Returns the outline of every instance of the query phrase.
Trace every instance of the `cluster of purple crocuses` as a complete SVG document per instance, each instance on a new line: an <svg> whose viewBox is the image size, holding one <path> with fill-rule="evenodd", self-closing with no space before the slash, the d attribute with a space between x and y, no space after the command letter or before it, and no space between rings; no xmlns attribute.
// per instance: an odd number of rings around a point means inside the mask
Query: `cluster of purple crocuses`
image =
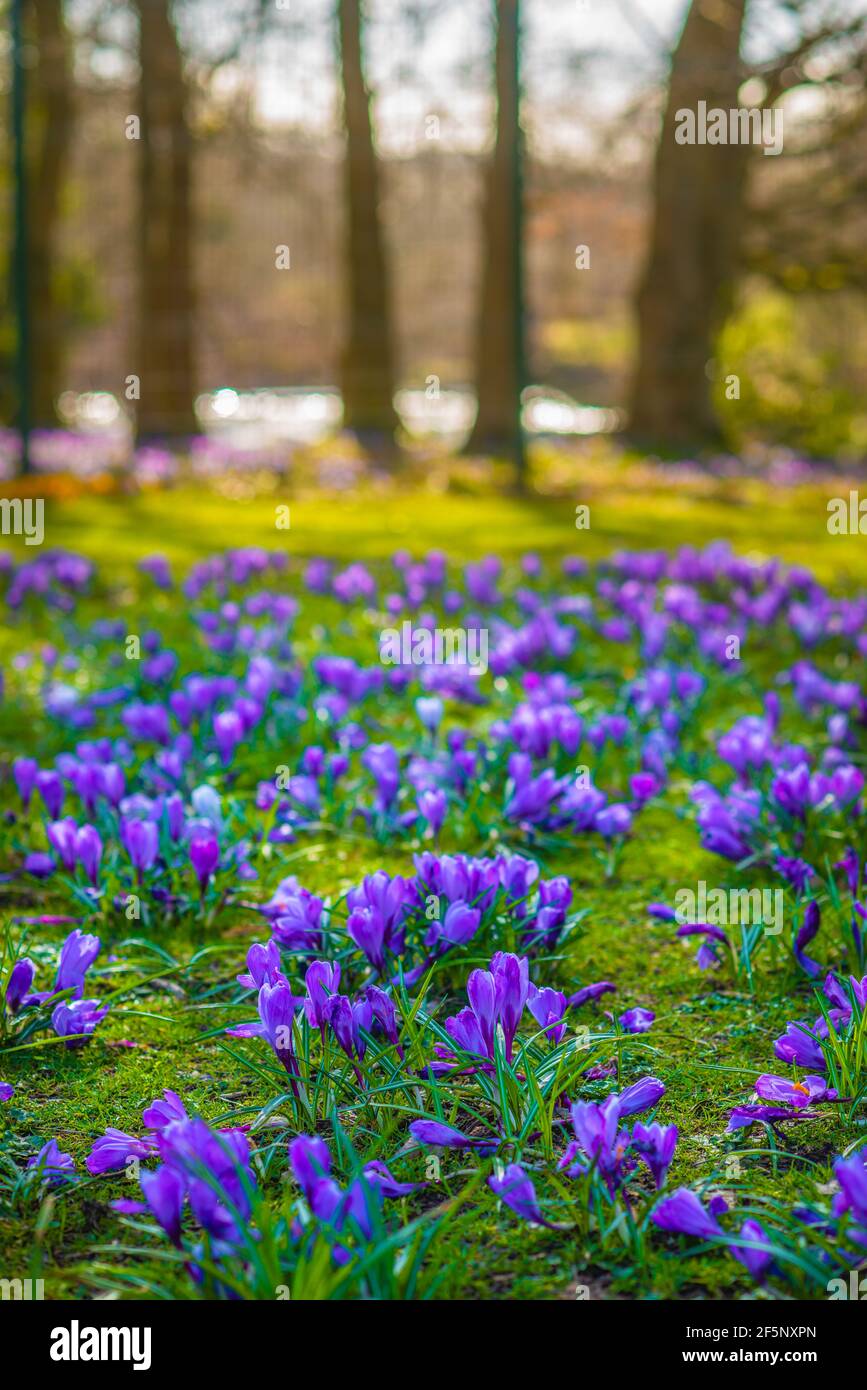
<svg viewBox="0 0 867 1390"><path fill-rule="evenodd" d="M468 630L483 624L491 636L490 681L451 665L382 667L372 632L370 661L326 651L305 672L294 656L290 634L301 610L300 598L286 593L288 556L255 548L227 552L196 565L181 589L213 673L182 672L180 658L153 628L142 633L139 659L123 660L124 622L102 618L86 631L110 682L64 680L81 662L44 648L16 659L23 676L38 680L44 715L81 742L46 768L23 756L13 769L25 815L35 791L44 810L40 839L21 862L24 872L43 878L60 869L97 895L108 884L113 900L140 886L165 909L186 895L181 868L201 895L218 870L226 889L255 876L250 847L263 838L284 844L325 821L365 827L371 835L437 839L478 804L481 789L515 835L599 836L608 846L623 843L641 811L665 794L673 768L688 772L696 747L694 728L709 677L682 663L684 642L708 665L728 665L723 634L744 641L770 624L787 621L811 654L832 640L860 656L867 647L864 601L831 599L806 571L744 561L716 543L699 552L620 554L598 568L594 589L583 561L564 561L565 594L545 589L539 557L524 557L522 584L507 594L499 560L468 564L455 584L439 551L417 561L400 552L384 580L357 563L338 571L325 560L310 561L300 581L302 590L345 609L380 605L390 622L408 614L419 628L434 628L437 606ZM860 810L864 776L851 758L866 704L855 682L829 679L809 660L799 660L778 675L802 718L826 720L820 766L810 748L783 736L783 704L777 689L767 693L762 714L745 716L717 738L718 764L736 774L731 787L696 781L693 791L702 843L728 859L764 859L796 886L815 869L821 837ZM66 611L91 580L88 562L56 553L6 569L6 601L16 608L37 597ZM560 669L588 639L607 648L639 644L642 669L622 682L608 708ZM393 742L370 736L371 715L384 699L399 709L408 694L417 723ZM278 728L292 731L297 756L263 780L260 756ZM487 729L443 726L447 702L485 705ZM154 555L140 568L160 590L171 591L175 582L166 561ZM246 783L259 816L237 816L234 795ZM194 789L223 803L220 818L196 810ZM254 749L259 769L249 781L246 766Z"/></svg>
<svg viewBox="0 0 867 1390"><path fill-rule="evenodd" d="M516 931L526 951L551 950L561 942L570 924L571 888L566 878L542 879L536 861L516 854L477 859L464 855L437 855L428 851L415 856L415 874L407 877L377 870L345 894L345 922L338 920L323 898L302 887L295 875L281 881L269 899L258 906L269 922L273 937L284 950L312 955L329 948L339 950L351 943L379 979L393 977L400 971L405 982L411 984L456 947L483 940L505 924Z"/></svg>
<svg viewBox="0 0 867 1390"><path fill-rule="evenodd" d="M842 883L831 879L828 898L832 900L843 929L839 935L845 959L851 959L863 970L865 963L865 947L862 924L867 918L867 906L862 900L862 869L860 857L850 845L843 857L833 865L834 870L841 871ZM822 972L822 965L806 953L807 949L819 934L823 917L823 910L817 897L811 895L811 880L816 877L815 871L802 860L777 860L776 868L787 877L797 894L793 911L796 925L791 938L791 949L794 960L807 977L814 981ZM679 938L699 937L700 941L696 961L701 969L718 968L725 955L736 953L737 947L724 914L721 925L718 912L712 904L706 912L707 920L700 922L681 922L676 933ZM647 913L653 918L672 923L679 920L676 910L665 902L648 904Z"/></svg>
<svg viewBox="0 0 867 1390"><path fill-rule="evenodd" d="M832 1167L838 1188L829 1211L821 1212L809 1206L793 1208L801 1250L806 1249L813 1255L823 1276L862 1264L867 1246L867 1166L863 1149L845 1158L838 1158ZM683 1186L661 1200L650 1216L660 1230L727 1247L757 1283L763 1284L772 1273L783 1274L788 1255L777 1233L753 1216L746 1218L737 1233L726 1231L719 1220L729 1209L728 1200L719 1192L705 1204L695 1191ZM822 1243L811 1246L811 1235L824 1237Z"/></svg>
<svg viewBox="0 0 867 1390"><path fill-rule="evenodd" d="M51 1026L57 1036L63 1038L68 1048L81 1046L109 1011L109 1005L100 1005L98 1000L84 997L87 973L99 954L101 943L99 938L75 928L68 936L62 945L53 989L35 992L32 988L37 968L29 956L17 958L8 975L3 996L3 1012L11 1023L30 1023L25 1011L49 1008L51 1014L34 1016L29 1032L40 1026Z"/></svg>
<svg viewBox="0 0 867 1390"><path fill-rule="evenodd" d="M730 1132L761 1122L773 1127L784 1122L817 1119L816 1107L822 1104L850 1105L857 1101L857 1096L841 1096L833 1082L839 1070L831 1043L832 1037L844 1051L851 1042L853 1070L858 1077L867 1059L863 1054L864 1021L867 1016L867 976L859 980L852 975L846 983L830 971L822 986L823 1010L811 1025L793 1020L774 1044L775 1057L794 1071L791 1077L763 1074L757 1078L754 1089L759 1102L738 1106L731 1112L728 1128ZM851 1079L844 1067L842 1078Z"/></svg>
<svg viewBox="0 0 867 1390"><path fill-rule="evenodd" d="M111 758L128 758L131 754L106 741L76 745L76 754L58 758L59 769L40 769L33 758L17 758L11 767L23 810L28 810L35 791L44 807L45 850L31 850L23 859L22 872L42 882L61 872L83 887L82 904L91 913L106 910L104 899L110 888L111 908L123 911L129 904L129 895L146 898L163 907L171 903L173 894L165 886L166 874L189 875L199 896L203 896L222 859L241 881L256 876L247 859L247 846L241 841L221 850L222 814L220 796L207 784L192 790L188 810L178 791L153 795L125 793L126 777L122 764ZM60 815L70 787L89 820L79 823L73 815ZM105 863L106 845L110 846L112 863ZM179 761L177 779L186 764Z"/></svg>
<svg viewBox="0 0 867 1390"><path fill-rule="evenodd" d="M193 639L191 664L148 623L131 658L125 620L81 621L75 651L47 642L20 652L7 676L14 695L30 702L61 753L13 760L12 878L74 904L76 926L62 946L53 989L35 993L33 960L14 960L5 980L3 1022L16 1041L49 1024L71 1049L82 1045L109 1009L86 993L86 977L113 919L128 914L159 934L182 918L210 922L221 907L256 910L271 935L250 946L238 986L255 994L255 1018L226 1028L231 1037L266 1041L296 1102L313 1072L338 1060L355 1104L368 1103L378 1055L387 1056L387 1083L430 1084L453 1108L408 1121L408 1140L475 1156L495 1197L532 1225L558 1228L536 1186L546 1177L529 1140L520 1153L485 1098L505 1074L529 1089L528 1067L570 1055L573 1013L615 990L611 981L565 983L561 954L581 916L566 876L542 876L549 853L603 846L610 874L618 851L660 807L694 818L701 844L736 872L770 869L787 891L799 984L824 980L814 1023L790 1022L773 1051L790 1075L760 1074L753 1097L731 1110L729 1131L840 1116L860 1101L867 995L862 924L867 919L858 831L865 814L861 753L867 698L844 668L867 655L867 601L832 598L806 570L741 557L715 543L700 550L615 554L591 572L579 556L566 560L553 587L538 556L523 556L517 581L493 556L456 571L441 553L395 555L389 569L311 559L299 575L284 552L237 548L197 564L180 587L162 556L145 559L140 571L160 595L178 592ZM727 1232L725 1201L683 1187L663 1196L679 1132L651 1114L666 1088L650 1075L626 1085L612 1052L553 1097L554 1165L586 1200L620 1202L633 1218L641 1201L658 1230L726 1246L759 1283L777 1269L776 1237L754 1216ZM260 1195L250 1138L242 1129L213 1129L170 1091L144 1111L142 1137L110 1129L94 1143L86 1168L94 1180L137 1164L142 1200L115 1202L120 1212L154 1217L200 1280L247 1260ZM383 1161L366 1162L342 1185L325 1141L303 1133L289 1143L288 1162L300 1192L291 1238L306 1251L323 1235L340 1267L379 1229L384 1200L409 1196L423 1184L397 1181ZM323 830L414 859L412 874L379 867L350 888L317 894L293 876L254 890L288 847ZM15 623L37 607L71 625L86 603L94 568L81 557L48 551L23 563L0 559L0 588ZM487 672L454 663L382 665L377 638L385 622L433 632L443 617L490 640ZM744 649L787 629L800 653L733 723L705 709L738 676L730 639ZM828 1214L802 1209L803 1228L867 1247L867 1181L860 1151L834 1164L839 1190ZM680 923L678 935L699 937L699 965L714 966L735 946L723 923ZM52 1139L28 1164L41 1181L68 1185L75 1165ZM611 1036L645 1033L655 1013L639 1006L608 1017ZM316 656L302 662L296 628L316 603ZM597 1100L583 1088L612 1078L624 1089ZM411 991L435 991L434 1029ZM468 1085L487 1120L470 1119L461 1088ZM183 1231L192 1221L206 1241L190 1247ZM674 910L656 903L650 914L673 921ZM472 843L479 855L443 849Z"/></svg>

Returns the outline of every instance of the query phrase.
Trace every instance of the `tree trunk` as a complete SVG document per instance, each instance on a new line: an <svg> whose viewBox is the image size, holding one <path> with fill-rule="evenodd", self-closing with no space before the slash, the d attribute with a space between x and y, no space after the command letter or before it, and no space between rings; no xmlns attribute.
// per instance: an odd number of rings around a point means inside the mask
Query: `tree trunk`
<svg viewBox="0 0 867 1390"><path fill-rule="evenodd" d="M137 417L137 439L158 437L180 440L196 432L194 364L195 298L193 272L192 144L187 115L187 94L182 55L171 14L170 0L136 0L140 26L140 78L138 112L141 121L139 157L139 267L136 372L141 381Z"/></svg>
<svg viewBox="0 0 867 1390"><path fill-rule="evenodd" d="M33 113L30 144L27 227L28 290L30 323L30 358L32 366L32 423L39 428L58 426L57 401L65 385L63 378L67 327L63 305L59 302L57 273L63 194L67 175L74 109L72 67L69 35L65 25L61 0L28 0L38 63L32 71L30 108Z"/></svg>
<svg viewBox="0 0 867 1390"><path fill-rule="evenodd" d="M394 407L394 354L387 265L379 209L380 198L378 161L374 147L370 110L370 95L364 79L362 51L362 0L338 0L338 21L346 139L346 155L344 169L346 209L346 240L345 255L348 301L348 331L340 365L345 427L359 433L392 434L398 422Z"/></svg>
<svg viewBox="0 0 867 1390"><path fill-rule="evenodd" d="M523 436L520 424L520 398L524 383L524 369L520 145L519 0L496 0L497 26L495 64L497 123L495 147L487 168L484 194L481 291L476 328L475 377L479 411L466 450L470 452L504 452L515 459L520 484L524 472Z"/></svg>
<svg viewBox="0 0 867 1390"><path fill-rule="evenodd" d="M720 429L713 410L708 364L713 355L716 335L731 306L743 216L749 147L745 145L676 144L677 111L697 108L699 100L727 112L737 106L742 73L739 50L747 0L693 0L673 59L666 108L655 162L654 205L649 254L637 296L638 358L631 394L630 433L646 442L689 448L719 441Z"/></svg>

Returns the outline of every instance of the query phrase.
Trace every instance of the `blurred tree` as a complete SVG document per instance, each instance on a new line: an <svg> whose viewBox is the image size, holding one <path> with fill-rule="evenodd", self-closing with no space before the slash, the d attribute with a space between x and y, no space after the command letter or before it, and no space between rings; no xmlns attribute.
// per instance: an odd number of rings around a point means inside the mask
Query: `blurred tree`
<svg viewBox="0 0 867 1390"><path fill-rule="evenodd" d="M524 441L521 425L521 394L524 384L522 225L520 94L520 0L495 0L496 29L495 62L497 121L495 146L487 168L483 220L481 291L476 324L475 381L478 400L478 414L465 450L471 453L489 452L504 453L515 460L518 486L523 486L525 471Z"/></svg>
<svg viewBox="0 0 867 1390"><path fill-rule="evenodd" d="M346 146L344 177L346 205L345 259L348 302L348 329L341 359L341 381L345 427L358 433L391 434L396 427L393 332L386 256L380 214L380 176L372 129L369 92L364 77L362 43L362 0L338 0L338 22Z"/></svg>
<svg viewBox="0 0 867 1390"><path fill-rule="evenodd" d="M820 4L790 0L789 11L800 22L794 44L752 70L764 91L763 106L780 103L796 88L811 114L805 119L788 121L783 155L753 180L743 250L744 269L792 295L867 289L867 257L864 253L867 220L867 9L853 9L847 22L841 19L835 0Z"/></svg>
<svg viewBox="0 0 867 1390"><path fill-rule="evenodd" d="M30 335L31 423L39 428L58 425L57 400L65 386L64 375L68 305L64 304L59 263L62 259L61 224L64 192L67 180L75 110L71 38L64 19L62 0L24 0L22 16L25 40L35 58L28 68L25 153L27 176L26 256L26 290Z"/></svg>
<svg viewBox="0 0 867 1390"><path fill-rule="evenodd" d="M66 341L64 311L58 292L58 261L61 238L62 199L67 178L75 109L70 36L66 27L61 0L30 0L38 57L33 77L33 98L39 126L35 142L29 188L28 234L29 290L31 301L31 349L34 372L32 406L35 426L57 425L57 400L64 387L63 372Z"/></svg>
<svg viewBox="0 0 867 1390"><path fill-rule="evenodd" d="M638 358L631 395L630 430L638 439L688 448L720 438L708 368L716 335L732 302L742 224L749 145L678 144L675 139L678 110L697 110L699 100L727 111L738 106L738 91L745 75L739 54L747 0L691 0L681 36L673 55L666 104L655 161L652 222L648 256L637 296Z"/></svg>
<svg viewBox="0 0 867 1390"><path fill-rule="evenodd" d="M188 121L188 93L183 60L170 0L135 0L139 19L139 115L138 312L135 372L141 380L137 416L137 439L160 437L179 439L196 432L194 357L196 299L193 268L192 139Z"/></svg>

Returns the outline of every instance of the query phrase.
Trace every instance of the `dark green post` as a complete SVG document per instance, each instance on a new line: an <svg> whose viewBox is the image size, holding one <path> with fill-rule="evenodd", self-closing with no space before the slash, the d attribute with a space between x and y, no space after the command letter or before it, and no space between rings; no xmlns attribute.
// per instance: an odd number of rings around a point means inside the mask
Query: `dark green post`
<svg viewBox="0 0 867 1390"><path fill-rule="evenodd" d="M22 447L21 464L23 474L30 471L29 444L31 421L31 352L29 307L27 236L27 183L25 137L25 80L23 28L22 20L23 0L11 0L12 18L12 130L14 153L14 184L15 210L14 233L14 292L17 329L17 351L16 358L18 397L18 424Z"/></svg>

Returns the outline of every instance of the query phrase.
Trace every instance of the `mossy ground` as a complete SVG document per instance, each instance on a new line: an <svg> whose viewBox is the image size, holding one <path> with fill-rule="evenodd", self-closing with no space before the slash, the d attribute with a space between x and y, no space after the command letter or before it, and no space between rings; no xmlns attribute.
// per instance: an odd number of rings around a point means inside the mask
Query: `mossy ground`
<svg viewBox="0 0 867 1390"><path fill-rule="evenodd" d="M291 532L274 529L275 494L240 502L193 486L132 497L84 497L49 503L46 542L86 554L99 563L101 588L83 608L92 617L121 614L159 628L170 646L185 622L176 593L140 601L133 568L140 557L158 550L183 574L192 562L225 547L285 545L290 554L376 560L404 547L416 553L437 546L459 561L494 552L508 563L530 549L551 561L572 552L596 559L619 547L670 548L728 537L736 549L809 565L824 582L850 590L867 576L867 543L859 537L828 537L824 493L813 488L779 492L757 484L674 487L645 471L641 485L624 475L589 482L572 501L366 492L352 498L293 500ZM701 851L693 825L660 808L642 818L611 881L584 847L543 852L544 872L569 875L578 907L590 908L557 968L558 981L614 979L621 998L656 1010L653 1031L629 1040L630 1053L667 1082L664 1119L678 1123L681 1137L670 1183L714 1177L717 1189L773 1196L785 1207L814 1197L844 1136L831 1120L812 1125L787 1146L799 1157L771 1153L762 1128L725 1138L727 1108L747 1095L756 1074L770 1065L772 1041L789 1018L809 1010L807 994L783 952L769 951L750 994L729 976L699 972L691 944L674 942L671 926L647 919L646 903L669 899L683 883L720 882L720 862ZM128 928L105 942L100 966L117 950L117 989L160 971L160 979L120 997L94 1039L79 1053L52 1045L2 1057L3 1076L18 1087L14 1101L0 1108L0 1154L20 1163L51 1136L74 1156L80 1172L93 1140L108 1125L139 1133L141 1108L165 1087L175 1087L210 1121L250 1118L266 1099L254 1074L211 1034L248 1012L225 1006L226 993L249 942L262 936L261 922L248 910L218 916L206 936L181 929L151 936L182 968L174 971L138 947L118 948ZM589 1286L592 1297L739 1297L756 1293L738 1264L719 1252L688 1256L662 1240L651 1242L643 1267L570 1235L532 1229L491 1201L443 1228L437 1251L437 1297L572 1299L577 1284ZM158 1286L167 1293L190 1297L191 1283L178 1267L166 1264L155 1241L138 1257L110 1254L129 1239L107 1202L130 1191L122 1176L89 1181L46 1205L1 1194L0 1275L43 1277L48 1298L92 1297L99 1292L101 1266L119 1263L128 1270L130 1294ZM260 890L292 871L313 891L341 889L382 864L395 873L410 866L408 851L322 833L275 853ZM758 707L756 691L793 656L793 652L750 652L742 677L729 679L707 724L709 732ZM26 750L46 760L60 751L31 708L13 708L6 700L0 730L9 757ZM7 884L4 916L65 910L57 899ZM48 633L18 620L3 633L0 665ZM574 530L574 504L588 499L593 512L590 531ZM31 950L63 938L64 927L33 929ZM444 841L441 848L483 854L491 844ZM203 944L228 947L185 967ZM315 623L317 598L304 596L305 614ZM7 780L3 802L14 804Z"/></svg>

